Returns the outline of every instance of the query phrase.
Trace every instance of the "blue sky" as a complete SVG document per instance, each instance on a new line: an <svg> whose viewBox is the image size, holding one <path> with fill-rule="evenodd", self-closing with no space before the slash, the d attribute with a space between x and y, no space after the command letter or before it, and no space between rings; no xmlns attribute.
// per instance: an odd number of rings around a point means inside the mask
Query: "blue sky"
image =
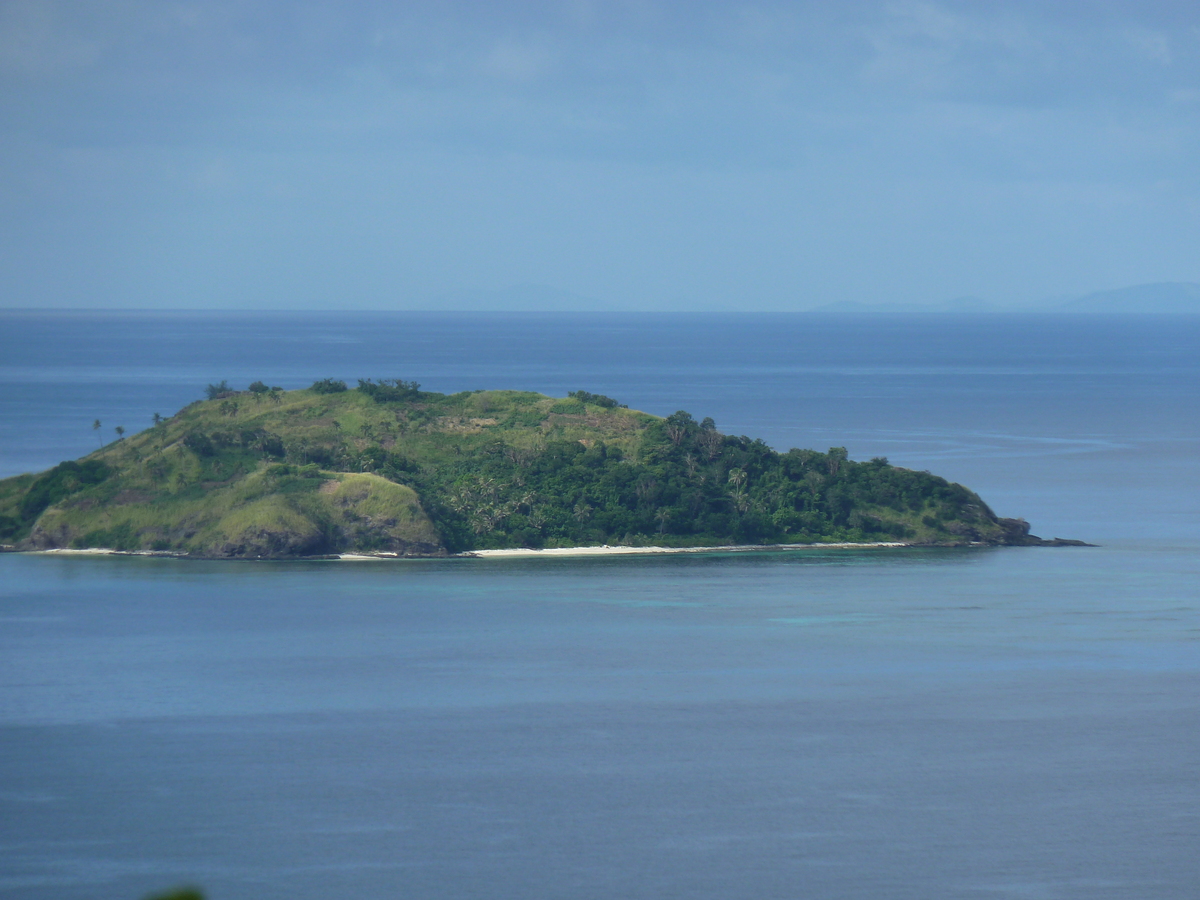
<svg viewBox="0 0 1200 900"><path fill-rule="evenodd" d="M11 307L443 308L458 305L518 305L531 292L552 305L622 309L802 309L829 303L938 303L969 295L1004 306L1152 281L1200 281L1200 5L1179 2L511 3L54 2L0 2L0 223L0 305Z"/></svg>

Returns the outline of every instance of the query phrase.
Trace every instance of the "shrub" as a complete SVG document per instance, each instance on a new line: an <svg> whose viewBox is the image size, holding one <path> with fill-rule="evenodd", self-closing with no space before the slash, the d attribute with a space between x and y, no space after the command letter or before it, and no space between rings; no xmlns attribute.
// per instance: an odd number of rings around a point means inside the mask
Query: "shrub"
<svg viewBox="0 0 1200 900"><path fill-rule="evenodd" d="M578 399L572 398L557 401L551 408L550 412L561 415L584 415L586 412L586 405Z"/></svg>
<svg viewBox="0 0 1200 900"><path fill-rule="evenodd" d="M208 436L201 432L193 431L186 435L183 441L184 446L200 457L208 457L215 454L215 448Z"/></svg>
<svg viewBox="0 0 1200 900"><path fill-rule="evenodd" d="M225 379L220 382L215 384L211 383L206 386L205 391L208 400L219 399L222 395L232 393L232 389Z"/></svg>
<svg viewBox="0 0 1200 900"><path fill-rule="evenodd" d="M96 459L83 462L64 462L38 477L20 502L19 513L23 521L32 521L45 509L84 487L102 482L110 475L110 468Z"/></svg>
<svg viewBox="0 0 1200 900"><path fill-rule="evenodd" d="M406 401L416 399L419 394L420 384L414 381L410 382L399 379L382 379L377 383L370 379L359 379L358 390L365 394L378 403Z"/></svg>
<svg viewBox="0 0 1200 900"><path fill-rule="evenodd" d="M21 520L11 516L0 515L0 540L6 540L14 537L23 530Z"/></svg>
<svg viewBox="0 0 1200 900"><path fill-rule="evenodd" d="M96 529L76 538L71 542L76 549L83 549L96 547L127 551L139 549L139 539L129 522L122 522L108 529Z"/></svg>
<svg viewBox="0 0 1200 900"><path fill-rule="evenodd" d="M204 896L200 890L195 888L182 888L152 895L145 900L204 900Z"/></svg>
<svg viewBox="0 0 1200 900"><path fill-rule="evenodd" d="M310 388L314 393L323 394L331 394L344 392L348 389L345 381L330 379L327 378L314 382Z"/></svg>
<svg viewBox="0 0 1200 900"><path fill-rule="evenodd" d="M567 397L578 400L584 403L599 406L605 408L628 408L627 404L621 404L616 400L601 394L596 394L586 391L573 391L568 393Z"/></svg>

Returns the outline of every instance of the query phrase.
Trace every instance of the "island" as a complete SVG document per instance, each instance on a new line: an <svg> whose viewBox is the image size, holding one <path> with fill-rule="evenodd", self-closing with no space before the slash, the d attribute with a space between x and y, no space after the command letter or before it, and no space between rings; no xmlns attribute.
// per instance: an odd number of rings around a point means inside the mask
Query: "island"
<svg viewBox="0 0 1200 900"><path fill-rule="evenodd" d="M976 493L932 474L894 466L882 457L863 462L849 459L846 449L776 451L761 440L721 433L714 422L680 411L664 418L631 409L606 396L578 390L563 398L512 390L482 390L443 395L402 379L360 380L356 387L328 378L305 389L285 390L259 382L237 391L224 382L207 386L207 397L135 434L124 435L80 460L0 481L0 540L6 550L104 550L206 558L435 557L510 549L623 548L630 550L825 545L1020 546L1077 545L1083 542L1037 538L1022 519L998 518Z"/></svg>

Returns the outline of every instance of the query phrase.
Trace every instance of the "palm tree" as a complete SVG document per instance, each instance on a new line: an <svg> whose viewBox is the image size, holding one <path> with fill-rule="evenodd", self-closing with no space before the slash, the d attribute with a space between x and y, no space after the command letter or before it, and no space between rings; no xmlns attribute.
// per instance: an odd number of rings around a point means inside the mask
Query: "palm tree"
<svg viewBox="0 0 1200 900"><path fill-rule="evenodd" d="M103 443L102 439L99 434L102 424L99 419L95 419L93 423L93 429L97 434L100 448L103 449Z"/></svg>
<svg viewBox="0 0 1200 900"><path fill-rule="evenodd" d="M252 449L258 450L267 459L270 455L270 450L273 444L274 435L264 429L260 429L254 433L253 439L251 445Z"/></svg>
<svg viewBox="0 0 1200 900"><path fill-rule="evenodd" d="M744 487L747 478L747 474L743 469L735 468L730 470L728 480L733 486L731 493L735 508L740 512L745 512L748 508L748 504L746 501Z"/></svg>
<svg viewBox="0 0 1200 900"><path fill-rule="evenodd" d="M118 437L118 440L123 440L123 436L125 432L124 426L117 425L114 429Z"/></svg>

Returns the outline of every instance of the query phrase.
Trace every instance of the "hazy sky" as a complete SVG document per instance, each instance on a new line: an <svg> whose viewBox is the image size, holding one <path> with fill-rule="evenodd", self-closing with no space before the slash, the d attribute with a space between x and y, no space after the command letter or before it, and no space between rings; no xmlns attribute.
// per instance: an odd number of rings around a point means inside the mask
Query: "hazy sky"
<svg viewBox="0 0 1200 900"><path fill-rule="evenodd" d="M747 2L338 2L0 1L0 222L0 306L422 308L471 297L519 303L513 285L541 285L617 308L790 309L832 302L941 302L967 294L1009 304L1148 281L1200 281L1200 4L1189 2Z"/></svg>

